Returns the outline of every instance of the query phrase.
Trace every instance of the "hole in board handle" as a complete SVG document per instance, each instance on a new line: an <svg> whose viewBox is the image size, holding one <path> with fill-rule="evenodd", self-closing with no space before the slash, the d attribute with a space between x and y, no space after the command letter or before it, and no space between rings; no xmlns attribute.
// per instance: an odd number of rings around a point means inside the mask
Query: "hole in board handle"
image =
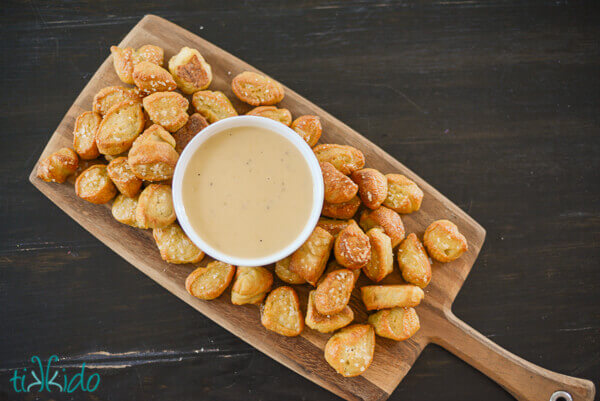
<svg viewBox="0 0 600 401"><path fill-rule="evenodd" d="M551 395L550 400L551 401L573 401L573 399L570 393L563 391L556 391Z"/></svg>

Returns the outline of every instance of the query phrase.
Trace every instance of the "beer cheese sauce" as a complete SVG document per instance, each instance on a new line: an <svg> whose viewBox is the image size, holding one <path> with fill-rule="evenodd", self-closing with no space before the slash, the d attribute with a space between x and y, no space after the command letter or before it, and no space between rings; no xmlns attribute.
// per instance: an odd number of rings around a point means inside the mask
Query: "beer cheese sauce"
<svg viewBox="0 0 600 401"><path fill-rule="evenodd" d="M312 206L313 186L310 169L302 155L289 140L273 132L258 127L238 127L220 132L208 139L193 153L184 175L182 185L182 200L190 225L204 241L215 249L230 256L244 258L258 258L270 255L284 248L297 238L308 221Z"/></svg>

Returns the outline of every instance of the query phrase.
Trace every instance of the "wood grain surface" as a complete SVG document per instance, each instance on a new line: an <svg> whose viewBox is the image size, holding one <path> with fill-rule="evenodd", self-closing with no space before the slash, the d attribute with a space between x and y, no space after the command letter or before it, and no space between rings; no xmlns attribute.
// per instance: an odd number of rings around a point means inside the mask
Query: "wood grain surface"
<svg viewBox="0 0 600 401"><path fill-rule="evenodd" d="M183 5L146 5L247 59L320 104L426 177L493 232L474 272L453 309L488 336L529 359L553 369L598 380L598 297L592 289L597 285L598 169L598 121L594 115L598 101L598 52L596 16L581 6L491 3L485 6L380 4L370 9L359 2L321 4L310 2L291 7L266 2L244 13L234 4L209 5L184 12ZM194 399L201 393L213 399L325 399L331 396L276 365L199 315L189 312L63 216L49 211L47 203L23 183L53 126L115 42L140 18L140 11L123 6L119 17L111 17L80 3L54 7L33 3L27 8L15 8L1 28L6 40L3 86L34 94L26 106L7 101L1 115L6 127L1 148L6 190L2 198L2 321L13 330L3 331L1 374L5 384L12 368L26 366L31 354L60 354L66 367L90 360L105 378L97 397L110 400L129 393L133 399ZM507 399L507 395L435 347L429 349L391 398L420 399ZM19 70L8 68L9 59L23 61ZM7 400L15 397L3 383L0 392ZM440 10L440 17L427 16L427 10ZM267 25L270 32L256 35ZM267 40L275 32L279 41Z"/></svg>

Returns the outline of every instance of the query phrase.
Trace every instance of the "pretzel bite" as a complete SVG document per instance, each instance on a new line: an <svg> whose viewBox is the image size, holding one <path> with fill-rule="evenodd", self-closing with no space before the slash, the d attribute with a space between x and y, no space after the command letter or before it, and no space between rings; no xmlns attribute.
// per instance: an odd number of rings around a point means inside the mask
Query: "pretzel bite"
<svg viewBox="0 0 600 401"><path fill-rule="evenodd" d="M183 47L179 52L169 60L168 67L179 88L186 94L192 94L197 91L205 89L209 86L212 80L212 73L211 66L205 60L198 50L187 47Z"/></svg>
<svg viewBox="0 0 600 401"><path fill-rule="evenodd" d="M398 249L398 264L404 280L419 287L424 288L429 284L432 276L430 261L422 244L414 233L412 233L404 240L403 240Z"/></svg>
<svg viewBox="0 0 600 401"><path fill-rule="evenodd" d="M308 115L304 115L297 118L291 123L291 128L299 134L307 143L310 147L314 147L317 143L321 136L322 132L322 127L319 116Z"/></svg>
<svg viewBox="0 0 600 401"><path fill-rule="evenodd" d="M369 241L369 237L362 231L358 225L349 225L339 233L335 240L334 249L335 260L341 265L350 269L359 269L366 265L369 261L371 256L371 247Z"/></svg>
<svg viewBox="0 0 600 401"><path fill-rule="evenodd" d="M300 276L306 281L314 286L324 270L332 248L334 237L326 231L316 226L312 233L303 245L291 255L291 260L288 268L292 272Z"/></svg>
<svg viewBox="0 0 600 401"><path fill-rule="evenodd" d="M423 197L423 192L414 182L403 175L399 174L387 174L388 191L387 196L383 203L383 205L399 213L408 214L419 210Z"/></svg>
<svg viewBox="0 0 600 401"><path fill-rule="evenodd" d="M136 208L138 204L138 196L132 197L128 197L122 194L118 194L114 201L112 205L111 211L114 218L121 223L128 225L133 227L140 228L137 222L135 214Z"/></svg>
<svg viewBox="0 0 600 401"><path fill-rule="evenodd" d="M258 116L272 119L281 123L287 126L290 126L292 122L292 116L289 110L284 108L278 108L275 106L260 106L253 109L246 113L248 115Z"/></svg>
<svg viewBox="0 0 600 401"><path fill-rule="evenodd" d="M346 175L351 175L354 171L364 168L365 160L363 153L359 150L351 146L334 144L322 144L314 147L313 150L319 162L328 162L330 163L341 172Z"/></svg>
<svg viewBox="0 0 600 401"><path fill-rule="evenodd" d="M345 377L353 377L362 374L370 365L373 359L375 347L375 333L373 327L367 324L355 324L343 328L332 336L326 344L324 354L326 360L333 369L338 373Z"/></svg>
<svg viewBox="0 0 600 401"><path fill-rule="evenodd" d="M308 327L322 333L329 333L346 326L354 320L354 314L352 310L349 306L345 306L340 313L332 315L325 315L320 313L315 306L315 290L309 292L305 322Z"/></svg>
<svg viewBox="0 0 600 401"><path fill-rule="evenodd" d="M121 193L128 197L133 197L138 194L142 185L142 180L135 176L130 166L129 166L127 157L119 157L112 160L107 167L107 171L110 178Z"/></svg>
<svg viewBox="0 0 600 401"><path fill-rule="evenodd" d="M325 315L332 315L341 312L348 304L354 285L354 275L352 271L348 269L338 269L327 274L317 287L315 293L315 305L318 311Z"/></svg>
<svg viewBox="0 0 600 401"><path fill-rule="evenodd" d="M288 269L291 260L291 256L289 256L275 263L275 272L278 277L283 281L289 284L303 284L307 282L302 277Z"/></svg>
<svg viewBox="0 0 600 401"><path fill-rule="evenodd" d="M189 294L200 299L207 300L212 300L218 298L227 288L233 279L236 269L234 266L218 261L213 261L205 267L199 267L189 274L185 281L185 287Z"/></svg>
<svg viewBox="0 0 600 401"><path fill-rule="evenodd" d="M437 220L430 224L426 230L423 238L424 244L430 256L435 259L441 262L450 262L460 257L468 248L467 240L459 231L457 226L453 223L447 220Z"/></svg>
<svg viewBox="0 0 600 401"><path fill-rule="evenodd" d="M350 224L357 224L355 220L351 219L345 220L332 219L328 218L320 217L318 221L317 226L322 228L329 232L331 235L336 236L345 228Z"/></svg>
<svg viewBox="0 0 600 401"><path fill-rule="evenodd" d="M361 296L364 304L367 310L374 310L387 309L397 307L414 307L418 306L424 297L424 292L420 287L408 284L401 284L399 285L377 285L361 287Z"/></svg>
<svg viewBox="0 0 600 401"><path fill-rule="evenodd" d="M286 286L275 288L268 296L261 310L261 322L264 327L281 335L291 337L299 335L302 331L304 327L304 322L302 313L300 309L299 300L296 292L293 288Z"/></svg>
<svg viewBox="0 0 600 401"><path fill-rule="evenodd" d="M258 304L262 302L266 295L270 290L273 283L273 276L270 271L263 267L247 267L239 266L237 270L231 293L231 301L233 305L254 304Z"/></svg>
<svg viewBox="0 0 600 401"><path fill-rule="evenodd" d="M163 51L161 47L150 45L144 45L137 50L128 47L126 48L120 48L116 46L112 46L110 49L113 57L113 64L116 72L119 77L124 83L131 84L135 83L132 76L135 65L143 61L151 62L157 65L162 65L163 61Z"/></svg>
<svg viewBox="0 0 600 401"><path fill-rule="evenodd" d="M110 86L102 89L94 96L93 103L93 111L104 117L112 107L126 100L141 101L141 100L136 90L119 86Z"/></svg>
<svg viewBox="0 0 600 401"><path fill-rule="evenodd" d="M381 228L373 228L365 234L368 236L371 247L371 257L368 263L363 268L365 275L374 282L379 282L393 271L393 251L391 241Z"/></svg>
<svg viewBox="0 0 600 401"><path fill-rule="evenodd" d="M71 175L75 173L79 165L79 159L75 151L69 148L62 148L39 162L37 169L37 176L44 181L62 183Z"/></svg>
<svg viewBox="0 0 600 401"><path fill-rule="evenodd" d="M117 190L115 186L108 176L106 165L100 164L95 164L83 171L77 178L75 184L75 189L76 195L83 199L95 204L105 204L117 195Z"/></svg>
<svg viewBox="0 0 600 401"><path fill-rule="evenodd" d="M232 89L234 93L240 100L253 106L269 105L273 105L280 102L284 97L284 89L282 85L270 78L253 72L245 71L236 76L232 82Z"/></svg>
<svg viewBox="0 0 600 401"><path fill-rule="evenodd" d="M222 119L239 115L234 108L230 101L224 93L220 91L214 91L206 90L204 91L199 91L194 94L192 98L192 104L196 111L206 118L210 124Z"/></svg>
<svg viewBox="0 0 600 401"><path fill-rule="evenodd" d="M95 136L97 130L102 120L101 116L95 112L87 111L78 116L75 122L73 133L73 148L82 159L89 160L97 158L100 154L96 145Z"/></svg>
<svg viewBox="0 0 600 401"><path fill-rule="evenodd" d="M175 150L175 140L169 133L160 126L155 124L146 130L134 143L128 156L128 162L134 174L139 178L148 181L161 181L171 179L179 156Z"/></svg>
<svg viewBox="0 0 600 401"><path fill-rule="evenodd" d="M145 121L145 117L140 103L136 101L127 100L112 107L104 117L97 130L95 137L97 146L100 153L107 155L117 155L128 151L136 138L143 130Z"/></svg>
<svg viewBox="0 0 600 401"><path fill-rule="evenodd" d="M172 91L177 88L177 84L169 72L163 68L151 62L142 61L134 67L132 76L135 84L139 89L140 93L143 95L148 95L157 92Z"/></svg>
<svg viewBox="0 0 600 401"><path fill-rule="evenodd" d="M385 176L377 170L370 168L365 168L353 172L351 178L358 186L358 192L362 202L365 206L371 209L378 209L387 197L388 188L387 190L387 180Z"/></svg>
<svg viewBox="0 0 600 401"><path fill-rule="evenodd" d="M324 198L326 202L336 204L350 201L354 197L355 197L358 191L358 186L348 177L335 168L330 162L319 162L322 173L324 186Z"/></svg>
<svg viewBox="0 0 600 401"><path fill-rule="evenodd" d="M378 227L382 228L386 235L390 237L392 243L392 247L395 248L405 237L405 231L403 223L399 214L392 210L384 206L381 206L374 210L366 210L362 213L359 225L366 231L370 230L371 228Z"/></svg>
<svg viewBox="0 0 600 401"><path fill-rule="evenodd" d="M374 328L376 334L382 337L388 338L397 341L403 341L408 339L414 335L420 328L420 324L418 316L414 308L408 307L397 307L390 309L382 310L369 316L368 321Z"/></svg>
<svg viewBox="0 0 600 401"><path fill-rule="evenodd" d="M170 263L178 264L197 263L203 259L204 254L199 248L195 246L176 222L164 228L153 229L153 236L161 255L162 259Z"/></svg>
<svg viewBox="0 0 600 401"><path fill-rule="evenodd" d="M183 127L187 122L189 117L187 111L189 104L188 100L177 92L156 92L144 98L143 103L144 108L153 122L160 125L170 132L174 132Z"/></svg>
<svg viewBox="0 0 600 401"><path fill-rule="evenodd" d="M324 216L337 219L351 219L356 213L361 203L361 202L358 196L356 196L346 202L334 204L324 201L323 207L321 213Z"/></svg>
<svg viewBox="0 0 600 401"><path fill-rule="evenodd" d="M324 272L320 278L317 282L317 286L320 285L327 275L334 271L341 270L346 270L346 268L342 266L334 259L328 263L326 268ZM359 278L361 273L361 269L349 269L353 274L353 285L355 285Z"/></svg>
<svg viewBox="0 0 600 401"><path fill-rule="evenodd" d="M175 132L172 135L176 142L175 150L180 154L182 153L184 149L187 145L193 138L197 134L203 129L208 126L208 122L202 115L198 113L193 113L189 118L186 124Z"/></svg>
<svg viewBox="0 0 600 401"><path fill-rule="evenodd" d="M175 211L173 204L171 187L163 184L151 184L146 187L140 195L136 211L136 216L137 222L140 228L164 228L173 223L176 219Z"/></svg>

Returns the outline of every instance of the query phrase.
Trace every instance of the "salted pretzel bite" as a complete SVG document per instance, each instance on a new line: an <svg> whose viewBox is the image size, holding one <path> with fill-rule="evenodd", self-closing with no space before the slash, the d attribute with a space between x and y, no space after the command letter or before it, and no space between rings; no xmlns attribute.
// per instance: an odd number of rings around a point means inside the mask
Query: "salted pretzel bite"
<svg viewBox="0 0 600 401"><path fill-rule="evenodd" d="M346 268L342 266L334 259L329 262L324 272L321 277L317 282L317 286L321 283L328 274L334 271L339 270L346 269ZM361 273L361 269L349 269L353 274L354 278L353 279L353 285L355 285L359 278Z"/></svg>
<svg viewBox="0 0 600 401"><path fill-rule="evenodd" d="M387 196L383 203L383 205L399 213L408 214L419 210L421 205L424 194L417 184L403 175L399 174L387 174L386 177L387 178L388 190Z"/></svg>
<svg viewBox="0 0 600 401"><path fill-rule="evenodd" d="M324 354L326 360L333 369L338 373L345 377L353 377L362 374L370 365L373 359L375 347L375 333L373 327L368 324L355 324L343 328L332 336L326 344Z"/></svg>
<svg viewBox="0 0 600 401"><path fill-rule="evenodd" d="M419 287L424 288L429 284L432 276L430 261L422 244L414 233L412 233L399 245L397 260L404 280L412 284L418 285Z"/></svg>
<svg viewBox="0 0 600 401"><path fill-rule="evenodd" d="M357 194L359 187L347 176L343 174L338 170L329 162L319 162L323 178L324 188L324 198L326 202L336 204L350 201Z"/></svg>
<svg viewBox="0 0 600 401"><path fill-rule="evenodd" d="M82 159L89 160L97 158L100 154L96 144L95 135L102 120L102 117L97 113L91 111L87 111L78 116L75 122L73 133L73 148Z"/></svg>
<svg viewBox="0 0 600 401"><path fill-rule="evenodd" d="M93 103L93 111L104 117L112 107L126 100L141 101L138 92L134 89L128 88L121 86L110 86L102 89L94 96Z"/></svg>
<svg viewBox="0 0 600 401"><path fill-rule="evenodd" d="M305 322L308 327L322 333L329 333L346 326L354 320L354 314L352 310L349 306L345 306L339 313L332 315L325 315L320 313L315 306L315 295L316 289L309 292Z"/></svg>
<svg viewBox="0 0 600 401"><path fill-rule="evenodd" d="M414 308L408 307L397 307L390 309L382 310L369 316L368 321L374 328L376 334L382 337L388 338L397 341L403 341L408 339L414 335L420 328L420 324L418 316Z"/></svg>
<svg viewBox="0 0 600 401"><path fill-rule="evenodd" d="M365 206L371 209L377 209L383 203L387 196L388 191L386 178L380 171L370 168L365 168L353 172L351 176L353 181L358 185L358 192L362 202Z"/></svg>
<svg viewBox="0 0 600 401"><path fill-rule="evenodd" d="M206 267L199 267L189 274L185 281L185 287L188 293L197 298L205 300L212 300L218 298L227 288L233 279L236 269L234 266L218 261L209 262Z"/></svg>
<svg viewBox="0 0 600 401"><path fill-rule="evenodd" d="M307 143L310 147L314 147L316 145L322 134L322 127L319 116L309 115L304 115L295 119L291 124L291 128L299 134Z"/></svg>
<svg viewBox="0 0 600 401"><path fill-rule="evenodd" d="M211 66L205 60L198 50L187 47L182 47L179 52L169 60L168 66L169 70L181 91L186 94L192 94L197 91L205 89L209 86L212 80L212 73Z"/></svg>
<svg viewBox="0 0 600 401"><path fill-rule="evenodd" d="M179 155L174 149L176 144L174 139L165 129L160 126L155 124L146 130L134 143L128 155L128 162L134 174L139 178L148 181L163 181L172 178Z"/></svg>
<svg viewBox="0 0 600 401"><path fill-rule="evenodd" d="M441 262L450 262L460 257L468 248L467 240L459 231L457 226L453 223L447 220L437 220L430 224L424 233L423 242L430 256L435 259Z"/></svg>
<svg viewBox="0 0 600 401"><path fill-rule="evenodd" d="M198 133L209 125L206 119L199 113L195 113L190 115L188 120L186 124L175 132L172 135L176 143L175 149L180 155L184 149L187 145Z"/></svg>
<svg viewBox="0 0 600 401"><path fill-rule="evenodd" d="M328 162L330 163L341 172L346 175L351 175L354 171L364 168L365 160L363 153L359 150L351 146L334 144L322 144L314 147L313 150L317 159L321 162Z"/></svg>
<svg viewBox="0 0 600 401"><path fill-rule="evenodd" d="M118 194L114 201L112 205L111 211L114 218L121 223L134 227L139 228L135 214L138 202L138 196L132 197L128 197L122 194Z"/></svg>
<svg viewBox="0 0 600 401"><path fill-rule="evenodd" d="M197 263L203 259L204 253L195 245L191 241L183 231L177 222L176 222L164 228L153 229L152 233L160 253L162 259L170 263L178 264Z"/></svg>
<svg viewBox="0 0 600 401"><path fill-rule="evenodd" d="M355 215L357 211L360 206L361 202L358 196L356 196L346 202L340 203L331 203L324 201L323 207L321 213L324 216L337 219L351 219Z"/></svg>
<svg viewBox="0 0 600 401"><path fill-rule="evenodd" d="M280 102L284 96L284 89L282 85L276 81L268 77L252 72L246 71L237 75L232 82L232 89L234 93L240 100L253 106L269 105L273 105Z"/></svg>
<svg viewBox="0 0 600 401"><path fill-rule="evenodd" d="M289 284L303 284L307 282L302 277L288 269L291 259L291 255L285 258L276 262L275 267L275 272L278 277L283 281Z"/></svg>
<svg viewBox="0 0 600 401"><path fill-rule="evenodd" d="M223 92L217 91L203 90L205 91L199 91L193 94L192 103L195 110L207 119L209 123L213 123L222 119L239 115L231 103L231 102Z"/></svg>
<svg viewBox="0 0 600 401"><path fill-rule="evenodd" d="M417 307L424 298L424 292L420 287L409 284L400 284L398 285L374 285L361 287L361 296L364 304L367 310L374 310L387 309L397 307Z"/></svg>
<svg viewBox="0 0 600 401"><path fill-rule="evenodd" d="M99 152L105 155L118 155L129 150L134 141L144 128L145 118L140 102L130 100L126 100L112 107L103 118L99 126L95 136L96 142Z"/></svg>
<svg viewBox="0 0 600 401"><path fill-rule="evenodd" d="M37 169L37 177L47 182L54 182L61 183L65 182L67 178L75 173L79 165L79 159L75 151L69 148L62 148L39 162Z"/></svg>
<svg viewBox="0 0 600 401"><path fill-rule="evenodd" d="M112 46L110 49L113 57L113 64L118 77L125 83L130 84L134 84L133 73L135 65L143 61L151 62L157 65L162 65L164 54L163 49L157 46L151 45L145 45L136 50L130 47L120 48L116 46Z"/></svg>
<svg viewBox="0 0 600 401"><path fill-rule="evenodd" d="M334 237L326 231L316 226L310 236L300 248L292 254L289 266L289 270L303 278L307 282L314 286L325 269L326 265L328 259L333 245Z"/></svg>
<svg viewBox="0 0 600 401"><path fill-rule="evenodd" d="M298 296L296 292L293 288L286 286L277 288L268 294L264 304L261 309L261 324L267 329L275 332L281 335L291 337L299 335L302 331L304 327L304 320L300 308Z"/></svg>
<svg viewBox="0 0 600 401"><path fill-rule="evenodd" d="M382 228L386 235L390 237L392 243L392 247L395 248L405 237L405 229L402 221L400 215L396 212L384 206L381 206L374 210L366 210L362 212L359 224L366 232L372 228L378 227Z"/></svg>
<svg viewBox="0 0 600 401"><path fill-rule="evenodd" d="M142 185L142 180L135 175L128 163L127 157L120 156L114 159L107 165L107 171L110 178L121 193L128 197L135 197L139 192Z"/></svg>
<svg viewBox="0 0 600 401"><path fill-rule="evenodd" d="M391 240L384 232L381 228L373 228L366 233L371 246L371 257L368 263L362 268L366 276L374 282L379 282L393 271L393 252Z"/></svg>
<svg viewBox="0 0 600 401"><path fill-rule="evenodd" d="M273 283L273 276L271 272L265 268L260 266L256 267L249 267L239 266L237 269L231 292L231 301L233 305L252 304L258 304L262 302L266 295L270 290Z"/></svg>
<svg viewBox="0 0 600 401"><path fill-rule="evenodd" d="M325 315L332 315L341 312L348 303L354 286L354 275L352 271L348 269L338 269L327 274L317 287L315 293L315 306L319 312Z"/></svg>
<svg viewBox="0 0 600 401"><path fill-rule="evenodd" d="M144 189L140 195L136 211L136 216L137 222L140 228L164 228L173 223L176 219L175 211L172 198L172 191L170 185L160 184L150 184Z"/></svg>
<svg viewBox="0 0 600 401"><path fill-rule="evenodd" d="M281 123L287 126L290 126L292 122L292 116L289 110L284 108L278 108L275 106L260 106L253 109L246 113L246 115L250 115L263 117L268 118Z"/></svg>
<svg viewBox="0 0 600 401"><path fill-rule="evenodd" d="M371 256L371 248L368 236L362 231L358 225L348 225L345 229L341 231L335 239L334 250L335 260L341 265L350 269L359 269L366 265L369 261Z"/></svg>
<svg viewBox="0 0 600 401"><path fill-rule="evenodd" d="M142 95L148 95L157 92L173 91L177 88L177 84L169 72L165 69L151 62L143 61L133 67L132 79Z"/></svg>
<svg viewBox="0 0 600 401"><path fill-rule="evenodd" d="M143 105L151 120L155 123L160 125L170 132L174 132L181 128L187 123L189 116L187 113L189 103L187 99L178 93L174 92L156 92L143 98Z"/></svg>
<svg viewBox="0 0 600 401"><path fill-rule="evenodd" d="M77 178L75 184L75 189L76 195L83 199L95 204L105 204L117 195L117 189L109 177L107 172L106 165L100 164L95 164L83 171Z"/></svg>

